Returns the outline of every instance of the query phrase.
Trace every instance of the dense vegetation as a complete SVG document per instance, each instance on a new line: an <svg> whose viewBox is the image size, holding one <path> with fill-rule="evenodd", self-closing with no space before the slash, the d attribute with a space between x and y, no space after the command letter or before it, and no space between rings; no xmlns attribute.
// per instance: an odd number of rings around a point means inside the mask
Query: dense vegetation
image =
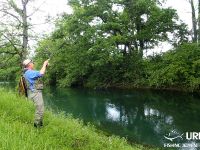
<svg viewBox="0 0 200 150"><path fill-rule="evenodd" d="M19 76L21 72L19 64L20 64L20 60L19 56L15 55L10 55L14 53L13 50L12 46L8 44L7 43L5 47L0 47L0 54L3 50L4 53L0 55L0 81L10 81L15 80L16 76Z"/></svg>
<svg viewBox="0 0 200 150"><path fill-rule="evenodd" d="M145 83L147 83L147 86L159 88L173 88L177 89L195 91L199 90L200 80L200 47L196 44L184 44L173 50L167 52L162 55L158 55L147 59L146 65L147 71L147 76L145 79Z"/></svg>
<svg viewBox="0 0 200 150"><path fill-rule="evenodd" d="M125 139L121 139L113 136L107 137L101 133L98 133L92 125L84 126L82 122L71 117L70 116L66 117L62 114L56 115L49 111L45 111L44 127L40 129L33 128L34 108L33 103L22 98L17 97L14 93L10 92L0 89L1 98L0 103L0 116L1 114L0 123L1 133L0 142L0 149L7 150L5 149L14 150L18 149L23 150L33 150L37 149L39 150L50 149L69 150L74 149L78 150L93 149L91 150L100 149L118 150L139 149L147 149L139 145L134 145L132 146L128 145Z"/></svg>
<svg viewBox="0 0 200 150"><path fill-rule="evenodd" d="M70 0L69 4L74 8L74 13L70 15L63 15L57 22L55 31L47 38L41 41L37 49L36 58L40 65L43 60L51 56L51 65L48 72L48 83L63 86L79 86L99 88L112 87L143 87L183 89L190 90L198 90L198 69L199 48L197 44L186 44L188 32L185 24L181 23L177 24L178 18L175 10L168 8L161 8L158 1L151 0L145 1L141 0L133 1L112 1L108 0L91 2L87 1ZM172 43L175 48L168 52L147 57L145 53L162 41L168 41ZM173 34L173 38L170 38L169 34ZM118 7L117 11L114 7Z"/></svg>

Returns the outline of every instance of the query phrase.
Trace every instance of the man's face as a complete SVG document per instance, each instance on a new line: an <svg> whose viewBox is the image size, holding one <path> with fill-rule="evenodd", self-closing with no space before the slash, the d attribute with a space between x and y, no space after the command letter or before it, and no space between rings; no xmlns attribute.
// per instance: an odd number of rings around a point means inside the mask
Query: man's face
<svg viewBox="0 0 200 150"><path fill-rule="evenodd" d="M29 63L28 67L29 66L32 70L34 67L34 63L33 62Z"/></svg>

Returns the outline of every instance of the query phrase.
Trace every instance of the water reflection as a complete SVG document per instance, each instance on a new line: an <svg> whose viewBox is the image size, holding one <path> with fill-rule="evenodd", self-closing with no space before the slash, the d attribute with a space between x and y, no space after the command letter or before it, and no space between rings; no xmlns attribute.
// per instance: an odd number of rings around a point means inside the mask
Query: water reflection
<svg viewBox="0 0 200 150"><path fill-rule="evenodd" d="M17 84L14 82L8 82L0 81L0 88L3 88L7 90L14 90L15 89Z"/></svg>
<svg viewBox="0 0 200 150"><path fill-rule="evenodd" d="M120 111L118 110L117 109L115 105L113 104L109 104L111 103L107 104L106 105L106 118L109 120L116 121L120 121Z"/></svg>
<svg viewBox="0 0 200 150"><path fill-rule="evenodd" d="M199 132L200 126L199 124L200 120L200 104L199 97L182 93L164 92L136 91L97 91L77 89L47 89L44 95L46 104L55 110L59 110L64 111L67 113L72 113L74 116L82 119L86 122L90 122L94 124L98 127L107 132L128 138L129 141L139 142L140 143L158 146L163 146L164 143L168 142L164 137L164 135L169 134L172 130L179 134L186 132L193 131ZM188 143L195 142L196 141L192 141ZM181 141L186 143L187 141Z"/></svg>

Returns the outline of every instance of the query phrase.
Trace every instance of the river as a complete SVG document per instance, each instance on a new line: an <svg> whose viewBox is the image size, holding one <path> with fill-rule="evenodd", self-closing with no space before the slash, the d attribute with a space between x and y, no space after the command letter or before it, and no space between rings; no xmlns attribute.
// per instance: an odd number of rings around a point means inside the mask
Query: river
<svg viewBox="0 0 200 150"><path fill-rule="evenodd" d="M200 132L200 96L193 94L179 92L163 91L137 90L98 90L82 89L60 88L48 88L50 89L45 89L43 94L46 107L48 107L57 112L62 111L67 114L71 114L76 118L82 119L85 123L89 122L94 125L99 129L109 134L113 134L121 137L125 137L131 143L138 143L146 145L162 147L166 146L166 144L180 143L185 144L199 144L200 140L185 140L185 132ZM179 137L172 140L166 139L170 137Z"/></svg>

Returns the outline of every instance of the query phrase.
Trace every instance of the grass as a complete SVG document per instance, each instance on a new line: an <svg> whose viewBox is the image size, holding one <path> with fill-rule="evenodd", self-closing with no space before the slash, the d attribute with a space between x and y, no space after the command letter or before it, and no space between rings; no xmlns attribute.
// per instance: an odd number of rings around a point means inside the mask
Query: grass
<svg viewBox="0 0 200 150"><path fill-rule="evenodd" d="M124 138L120 138L115 136L105 136L104 134L100 133L91 125L86 126L79 120L75 119L70 116L66 116L62 113L58 114L54 114L48 110L45 111L44 122L44 127L39 129L33 127L34 112L35 110L34 106L32 102L25 99L26 98L19 97L14 93L0 88L0 149L3 150L134 150L147 149L140 145L129 145Z"/></svg>

